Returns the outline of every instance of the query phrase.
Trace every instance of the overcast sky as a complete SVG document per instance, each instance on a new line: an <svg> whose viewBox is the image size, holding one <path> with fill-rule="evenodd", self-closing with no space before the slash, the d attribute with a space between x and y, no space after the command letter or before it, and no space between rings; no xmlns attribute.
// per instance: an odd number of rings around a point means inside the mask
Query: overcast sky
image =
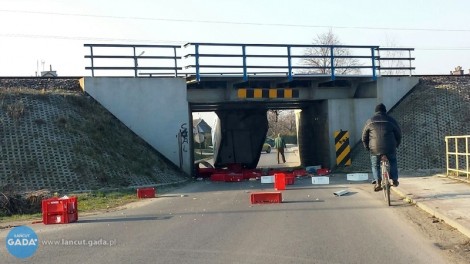
<svg viewBox="0 0 470 264"><path fill-rule="evenodd" d="M344 45L373 45L416 48L414 65L418 74L448 74L450 70L459 65L468 73L470 66L470 24L468 18L470 1L466 0L400 0L388 1L288 0L144 0L0 0L0 76L33 76L45 66L47 70L51 64L60 76L88 76L92 74L84 69L87 63L83 57L87 52L83 44L90 43L165 44L182 44L190 42L280 43L285 44L311 44L316 35L326 32L331 28Z"/></svg>

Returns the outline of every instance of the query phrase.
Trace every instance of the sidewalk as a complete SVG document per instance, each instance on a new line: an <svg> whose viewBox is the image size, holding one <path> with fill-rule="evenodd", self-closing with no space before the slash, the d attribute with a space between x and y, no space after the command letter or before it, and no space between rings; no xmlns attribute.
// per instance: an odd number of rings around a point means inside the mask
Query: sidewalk
<svg viewBox="0 0 470 264"><path fill-rule="evenodd" d="M446 223L455 228L465 235L470 238L470 184L440 175L419 177L409 176L400 176L400 186L391 190L403 197L406 197L422 209L440 219L444 220Z"/></svg>

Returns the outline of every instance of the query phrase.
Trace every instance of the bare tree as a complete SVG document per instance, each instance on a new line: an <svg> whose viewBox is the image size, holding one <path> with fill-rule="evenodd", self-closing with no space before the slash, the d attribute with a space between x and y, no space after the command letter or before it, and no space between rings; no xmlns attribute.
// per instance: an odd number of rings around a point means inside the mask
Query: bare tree
<svg viewBox="0 0 470 264"><path fill-rule="evenodd" d="M273 137L279 133L283 135L296 135L296 129L295 114L293 110L270 110L267 115L268 119L269 126L268 133L269 136Z"/></svg>
<svg viewBox="0 0 470 264"><path fill-rule="evenodd" d="M403 58L407 56L406 52L402 50L392 50L398 46L395 41L387 36L386 41L386 47L378 54L381 58L379 66L382 68L395 68L406 67L403 60L398 60L399 58ZM403 69L386 69L380 71L380 74L385 75L402 75L407 73L407 71ZM386 48L391 48L393 49L388 50ZM395 58L397 60L392 60Z"/></svg>
<svg viewBox="0 0 470 264"><path fill-rule="evenodd" d="M322 56L319 58L303 58L303 64L311 66L320 67L320 68L305 71L308 73L331 74L331 47L311 47L305 49L304 55L309 56ZM337 68L335 67L352 66L359 66L361 62L354 58L334 58L335 73L340 74L356 74L360 73L360 70L355 68ZM315 45L326 45L330 46L335 45L341 45L339 38L333 33L332 29L328 30L330 31L317 35L312 44ZM344 48L333 48L334 56L351 56L351 53L350 49Z"/></svg>

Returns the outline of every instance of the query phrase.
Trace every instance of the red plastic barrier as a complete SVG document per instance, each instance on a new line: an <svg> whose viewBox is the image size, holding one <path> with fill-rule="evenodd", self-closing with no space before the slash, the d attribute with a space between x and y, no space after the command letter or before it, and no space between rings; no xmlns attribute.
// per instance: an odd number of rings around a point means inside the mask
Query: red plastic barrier
<svg viewBox="0 0 470 264"><path fill-rule="evenodd" d="M252 193L251 196L251 204L255 204L274 203L281 203L282 201L282 193L280 192L262 192L258 193Z"/></svg>
<svg viewBox="0 0 470 264"><path fill-rule="evenodd" d="M76 197L70 197L68 198L54 198L46 199L42 200L42 215L43 223L47 225L48 224L64 224L78 221L78 214L77 210L78 206L77 199Z"/></svg>
<svg viewBox="0 0 470 264"><path fill-rule="evenodd" d="M224 174L229 173L229 170L225 168L215 168L213 173L221 174L226 173Z"/></svg>
<svg viewBox="0 0 470 264"><path fill-rule="evenodd" d="M243 174L241 173L230 173L225 175L225 181L228 182L239 182L243 180L244 178Z"/></svg>
<svg viewBox="0 0 470 264"><path fill-rule="evenodd" d="M256 169L251 169L253 170L246 169L248 170L243 170L243 175L244 179L256 178L260 178L262 175L261 171Z"/></svg>
<svg viewBox="0 0 470 264"><path fill-rule="evenodd" d="M141 188L137 189L137 197L140 198L155 198L155 188Z"/></svg>
<svg viewBox="0 0 470 264"><path fill-rule="evenodd" d="M296 169L298 170L294 170L293 173L294 176L305 176L307 175L307 171L304 169Z"/></svg>
<svg viewBox="0 0 470 264"><path fill-rule="evenodd" d="M225 181L226 179L226 177L227 173L215 173L210 176L211 181Z"/></svg>
<svg viewBox="0 0 470 264"><path fill-rule="evenodd" d="M285 177L286 177L286 184L289 185L293 185L295 182L295 176L293 174L288 173Z"/></svg>
<svg viewBox="0 0 470 264"><path fill-rule="evenodd" d="M330 174L331 171L330 170L326 168L321 168L323 169L317 169L316 172L317 175L322 176Z"/></svg>
<svg viewBox="0 0 470 264"><path fill-rule="evenodd" d="M286 177L284 173L275 173L274 176L274 189L279 191L280 190L284 190L286 189L285 184L286 186Z"/></svg>

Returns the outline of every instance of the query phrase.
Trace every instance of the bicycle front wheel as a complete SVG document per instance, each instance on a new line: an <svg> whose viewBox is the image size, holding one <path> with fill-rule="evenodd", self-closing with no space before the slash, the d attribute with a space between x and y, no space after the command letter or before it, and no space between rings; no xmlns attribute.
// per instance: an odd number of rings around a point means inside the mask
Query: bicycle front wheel
<svg viewBox="0 0 470 264"><path fill-rule="evenodd" d="M384 197L385 201L389 207L390 206L391 206L390 190L390 186L389 182L386 182L383 187Z"/></svg>

